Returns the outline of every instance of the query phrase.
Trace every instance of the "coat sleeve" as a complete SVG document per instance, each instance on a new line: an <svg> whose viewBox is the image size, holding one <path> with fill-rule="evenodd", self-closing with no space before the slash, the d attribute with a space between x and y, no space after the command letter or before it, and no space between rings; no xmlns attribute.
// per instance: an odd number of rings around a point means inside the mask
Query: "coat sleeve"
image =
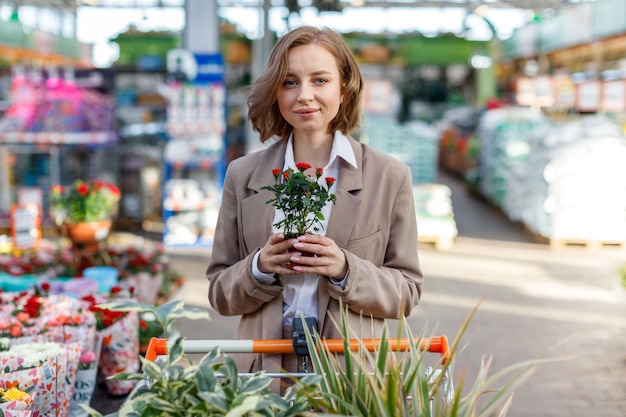
<svg viewBox="0 0 626 417"><path fill-rule="evenodd" d="M377 318L398 319L409 316L420 299L423 276L418 257L417 242L417 223L414 204L411 170L406 166L400 179L391 190L390 198L393 202L390 209L390 220L387 241L382 264L378 264L371 259L364 259L344 248L349 270L346 285L344 289L326 279L325 283L332 299L340 300L352 311ZM388 183L386 189L394 186Z"/></svg>
<svg viewBox="0 0 626 417"><path fill-rule="evenodd" d="M211 258L205 275L209 281L209 301L211 305L219 314L227 316L248 314L257 311L280 294L283 289L278 280L274 285L261 284L251 275L251 262L258 248L247 254L243 248L241 224L241 200L244 196L246 188L244 181L237 178L237 170L232 168L237 165L234 160L229 166L226 173Z"/></svg>

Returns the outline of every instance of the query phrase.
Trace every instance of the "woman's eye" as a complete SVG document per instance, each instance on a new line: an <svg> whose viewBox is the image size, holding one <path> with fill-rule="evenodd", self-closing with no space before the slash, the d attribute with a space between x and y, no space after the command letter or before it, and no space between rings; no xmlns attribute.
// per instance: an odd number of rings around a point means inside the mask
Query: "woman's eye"
<svg viewBox="0 0 626 417"><path fill-rule="evenodd" d="M319 83L326 83L328 80L324 78L318 78L314 80L316 81L314 82Z"/></svg>
<svg viewBox="0 0 626 417"><path fill-rule="evenodd" d="M292 87L296 85L296 82L292 80L288 80L284 81L283 85L286 87Z"/></svg>

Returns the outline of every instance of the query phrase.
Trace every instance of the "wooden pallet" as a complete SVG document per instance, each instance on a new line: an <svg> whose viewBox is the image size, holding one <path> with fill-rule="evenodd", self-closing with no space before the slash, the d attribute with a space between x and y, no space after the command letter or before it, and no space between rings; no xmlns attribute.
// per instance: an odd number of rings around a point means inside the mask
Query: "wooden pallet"
<svg viewBox="0 0 626 417"><path fill-rule="evenodd" d="M626 249L626 241L604 241L598 240L576 239L562 239L552 238L548 240L551 248L559 249L569 247L582 247L588 250L600 250L598 249L613 247L611 248Z"/></svg>
<svg viewBox="0 0 626 417"><path fill-rule="evenodd" d="M452 249L453 245L453 238L449 237L435 236L418 236L418 243L429 243L433 244L436 250L441 251L447 251Z"/></svg>

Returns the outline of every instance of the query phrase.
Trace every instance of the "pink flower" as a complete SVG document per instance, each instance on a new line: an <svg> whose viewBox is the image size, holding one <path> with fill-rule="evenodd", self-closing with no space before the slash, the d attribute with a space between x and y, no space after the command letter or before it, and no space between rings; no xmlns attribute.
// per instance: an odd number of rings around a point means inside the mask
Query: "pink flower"
<svg viewBox="0 0 626 417"><path fill-rule="evenodd" d="M95 361L96 359L96 355L94 352L90 351L84 351L80 357L80 362L85 363L90 363Z"/></svg>
<svg viewBox="0 0 626 417"><path fill-rule="evenodd" d="M96 366L97 357L95 353L92 351L86 351L81 354L79 361L78 369L82 370L86 370L95 368Z"/></svg>

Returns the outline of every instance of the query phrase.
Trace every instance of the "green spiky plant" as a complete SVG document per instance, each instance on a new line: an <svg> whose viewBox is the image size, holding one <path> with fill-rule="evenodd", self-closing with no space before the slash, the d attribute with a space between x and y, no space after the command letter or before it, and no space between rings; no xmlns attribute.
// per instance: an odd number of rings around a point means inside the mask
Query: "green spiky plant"
<svg viewBox="0 0 626 417"><path fill-rule="evenodd" d="M346 314L342 314L341 325L345 355L329 354L323 347L323 342L316 336L307 331L307 339L316 376L321 374L320 393L313 394L303 391L299 394L307 397L314 410L320 412L351 416L404 417L468 417L505 416L512 399L513 391L534 373L536 366L541 360L533 360L513 365L489 376L490 361L482 361L476 380L471 385L461 376L454 375L452 369L459 342L476 310L475 308L465 321L451 346L449 359L442 358L431 365L427 364L427 353L419 347L425 339L423 334L414 339L406 321L402 321L406 337L410 340L409 349L403 352L391 353L393 341L386 338L386 328L376 351L370 352L361 341L356 350L350 350L347 341L349 337ZM451 378L456 378L454 385Z"/></svg>

